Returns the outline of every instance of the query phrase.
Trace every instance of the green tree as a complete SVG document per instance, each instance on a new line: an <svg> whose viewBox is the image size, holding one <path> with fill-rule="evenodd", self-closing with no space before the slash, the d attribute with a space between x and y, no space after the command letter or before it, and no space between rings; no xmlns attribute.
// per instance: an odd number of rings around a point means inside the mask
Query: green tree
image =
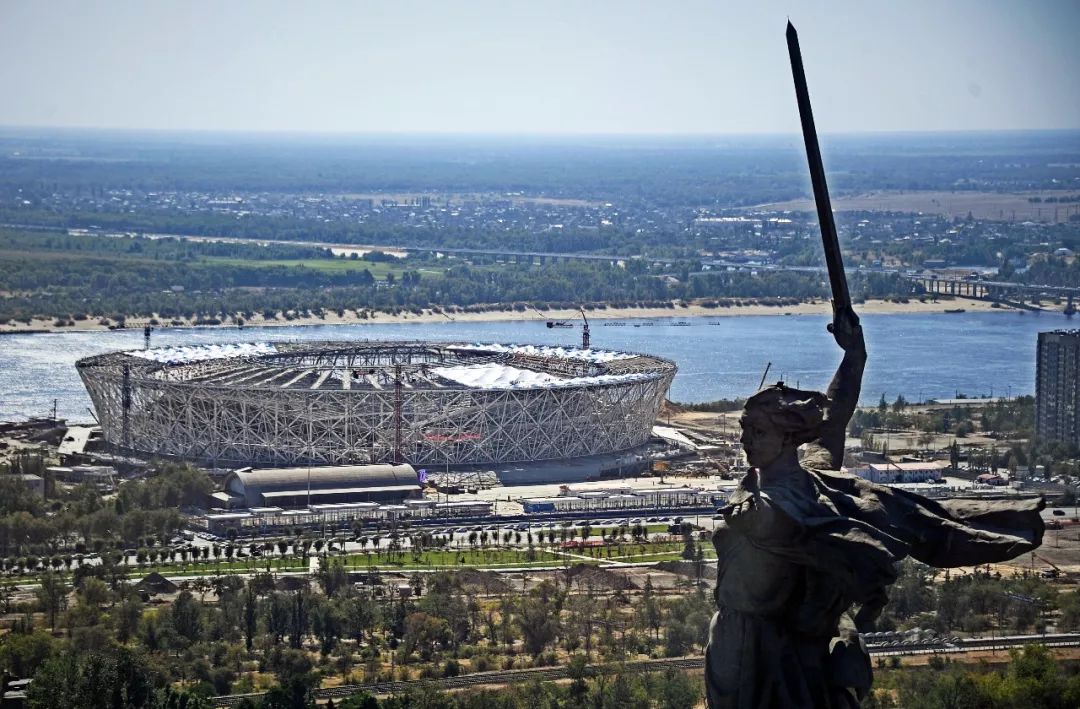
<svg viewBox="0 0 1080 709"><path fill-rule="evenodd" d="M140 709L153 706L155 678L143 656L124 647L120 647L107 652L95 652L77 655L72 652L65 652L50 659L36 673L27 693L27 700L29 709Z"/></svg>
<svg viewBox="0 0 1080 709"><path fill-rule="evenodd" d="M51 635L41 630L36 630L28 633L18 632L9 632L0 637L0 669L15 678L32 677L39 667L58 650L58 642Z"/></svg>
<svg viewBox="0 0 1080 709"><path fill-rule="evenodd" d="M35 594L41 610L48 616L50 627L56 628L56 615L67 606L67 599L70 589L61 575L50 572L46 572L39 577L39 584Z"/></svg>

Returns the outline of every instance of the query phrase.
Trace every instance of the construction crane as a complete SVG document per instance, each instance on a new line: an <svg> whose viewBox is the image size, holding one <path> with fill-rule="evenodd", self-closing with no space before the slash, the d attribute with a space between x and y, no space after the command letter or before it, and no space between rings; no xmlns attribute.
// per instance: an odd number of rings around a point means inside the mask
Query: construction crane
<svg viewBox="0 0 1080 709"><path fill-rule="evenodd" d="M583 307L579 306L579 311L583 319L582 334L582 349L590 349L591 340L589 323ZM546 325L549 329L558 328L573 328L574 324L567 320L549 320L546 321ZM541 312L535 308L532 309L540 315L543 316Z"/></svg>
<svg viewBox="0 0 1080 709"><path fill-rule="evenodd" d="M1034 553L1032 553L1033 558L1037 559L1048 565L1052 568L1052 571L1044 571L1040 574L1045 578L1057 578L1060 576L1064 575L1061 569L1054 563L1042 556Z"/></svg>

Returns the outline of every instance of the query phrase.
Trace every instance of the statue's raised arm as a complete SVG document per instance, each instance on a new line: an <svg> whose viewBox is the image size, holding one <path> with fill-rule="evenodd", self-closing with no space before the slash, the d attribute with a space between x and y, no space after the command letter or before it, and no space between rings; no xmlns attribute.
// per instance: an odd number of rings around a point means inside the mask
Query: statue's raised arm
<svg viewBox="0 0 1080 709"><path fill-rule="evenodd" d="M861 326L853 310L849 307L836 312L829 329L837 343L844 352L843 358L826 392L829 401L826 417L821 429L821 435L816 443L827 451L829 461L817 460L819 467L838 470L843 463L846 429L857 406L861 390L862 378L867 358L867 354Z"/></svg>
<svg viewBox="0 0 1080 709"><path fill-rule="evenodd" d="M842 466L846 428L857 405L866 358L866 350L859 319L852 307L822 161L797 34L793 25L788 22L786 35L804 141L821 234L832 298L833 320L828 329L844 352L844 357L826 393L830 401L820 438L815 442L827 451L829 460L817 452L813 453L814 463L823 468L838 469Z"/></svg>

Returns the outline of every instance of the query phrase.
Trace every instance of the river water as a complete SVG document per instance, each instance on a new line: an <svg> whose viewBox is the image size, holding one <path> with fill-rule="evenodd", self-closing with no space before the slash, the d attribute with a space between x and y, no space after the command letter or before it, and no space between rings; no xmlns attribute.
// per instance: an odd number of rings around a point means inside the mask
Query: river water
<svg viewBox="0 0 1080 709"><path fill-rule="evenodd" d="M1065 328L1070 322L1058 314L983 313L862 315L870 357L863 385L863 403L875 403L883 393L891 402L899 393L909 400L956 395L1013 395L1033 393L1037 332ZM593 322L592 347L650 353L674 360L679 368L670 395L674 401L697 402L746 396L754 391L768 362L772 363L769 378L808 388L825 388L841 356L826 329L827 317L800 315L639 319ZM73 421L89 421L89 400L73 366L78 358L109 351L142 348L142 330L0 336L0 421L49 414L56 398L59 415ZM161 329L153 333L153 346L240 341L333 339L427 339L449 341L522 343L573 345L580 342L580 329L548 329L542 320L505 322L465 322L297 326L233 329Z"/></svg>

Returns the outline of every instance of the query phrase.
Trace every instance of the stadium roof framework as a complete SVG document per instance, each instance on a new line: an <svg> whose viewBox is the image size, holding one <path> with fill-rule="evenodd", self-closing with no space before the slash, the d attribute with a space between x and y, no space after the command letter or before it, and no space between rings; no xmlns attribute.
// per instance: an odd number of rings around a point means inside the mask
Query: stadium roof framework
<svg viewBox="0 0 1080 709"><path fill-rule="evenodd" d="M177 347L105 354L80 360L76 366L93 402L107 443L124 450L233 466L343 465L394 462L433 467L543 461L621 452L644 444L677 368L668 360L642 354L531 345L363 341L250 343Z"/></svg>

